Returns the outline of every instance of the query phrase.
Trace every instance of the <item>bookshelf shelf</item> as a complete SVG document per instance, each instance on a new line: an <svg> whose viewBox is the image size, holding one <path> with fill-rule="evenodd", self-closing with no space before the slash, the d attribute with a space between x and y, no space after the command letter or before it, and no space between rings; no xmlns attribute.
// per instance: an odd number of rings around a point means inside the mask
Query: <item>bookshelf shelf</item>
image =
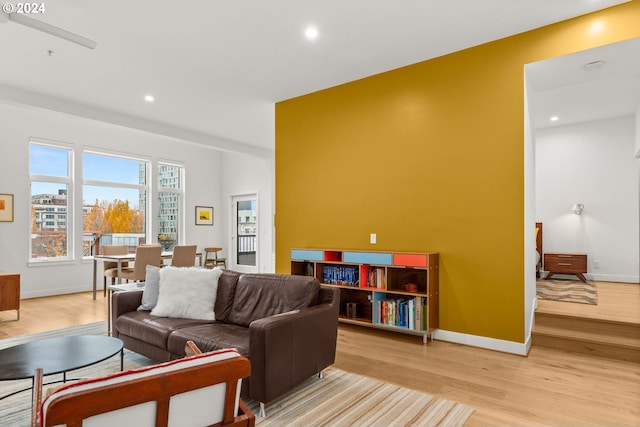
<svg viewBox="0 0 640 427"><path fill-rule="evenodd" d="M291 249L291 274L304 275L316 277L323 285L340 289L340 306L339 321L346 323L420 336L427 342L439 325L439 253L406 253L310 249Z"/></svg>

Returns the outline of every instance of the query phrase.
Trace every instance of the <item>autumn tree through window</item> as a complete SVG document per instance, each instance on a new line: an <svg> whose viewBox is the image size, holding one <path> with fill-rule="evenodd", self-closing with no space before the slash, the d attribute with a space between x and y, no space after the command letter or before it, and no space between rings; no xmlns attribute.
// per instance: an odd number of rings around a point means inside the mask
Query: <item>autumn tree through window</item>
<svg viewBox="0 0 640 427"><path fill-rule="evenodd" d="M91 152L84 152L83 157L83 222L84 238L83 251L85 256L94 255L96 245L124 244L132 249L142 243L150 241L147 237L146 212L148 187L147 188L148 162L136 159L126 158Z"/></svg>

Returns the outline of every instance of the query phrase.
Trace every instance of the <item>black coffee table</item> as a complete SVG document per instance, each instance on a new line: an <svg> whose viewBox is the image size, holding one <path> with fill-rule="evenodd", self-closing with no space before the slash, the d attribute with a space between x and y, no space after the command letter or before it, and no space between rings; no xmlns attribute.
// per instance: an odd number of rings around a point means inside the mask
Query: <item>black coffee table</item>
<svg viewBox="0 0 640 427"><path fill-rule="evenodd" d="M32 378L32 387L20 390L1 397L0 400L13 395L32 388L36 368L43 368L43 376L63 373L62 383L67 381L67 372L98 363L120 353L120 369L123 370L123 341L109 336L91 335L82 336L74 336L58 337L33 341L0 350L0 381L25 379Z"/></svg>

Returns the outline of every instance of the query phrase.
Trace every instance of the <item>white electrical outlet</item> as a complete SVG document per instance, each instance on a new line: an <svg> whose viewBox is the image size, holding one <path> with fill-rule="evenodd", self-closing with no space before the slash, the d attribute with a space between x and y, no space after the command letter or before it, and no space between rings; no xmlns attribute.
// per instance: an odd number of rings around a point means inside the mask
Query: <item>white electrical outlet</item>
<svg viewBox="0 0 640 427"><path fill-rule="evenodd" d="M593 260L593 266L594 268L598 268L600 267L599 262L599 260Z"/></svg>
<svg viewBox="0 0 640 427"><path fill-rule="evenodd" d="M375 233L371 233L370 236L370 244L376 244L377 237Z"/></svg>

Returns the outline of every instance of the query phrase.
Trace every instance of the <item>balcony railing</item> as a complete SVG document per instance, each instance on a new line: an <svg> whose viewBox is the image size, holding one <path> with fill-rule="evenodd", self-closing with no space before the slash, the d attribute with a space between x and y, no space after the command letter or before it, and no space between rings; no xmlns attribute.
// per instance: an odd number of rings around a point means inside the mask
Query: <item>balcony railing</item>
<svg viewBox="0 0 640 427"><path fill-rule="evenodd" d="M255 257L256 259L256 235L238 235L237 238L237 255L236 253L237 264L242 265L246 265L255 266L256 264Z"/></svg>
<svg viewBox="0 0 640 427"><path fill-rule="evenodd" d="M146 237L144 233L128 233L102 234L86 232L83 235L83 256L93 256L101 253L100 247L106 245L126 245L130 253L135 252L135 248L141 244L146 243Z"/></svg>
<svg viewBox="0 0 640 427"><path fill-rule="evenodd" d="M86 257L101 253L100 247L104 245L126 245L131 253L135 252L136 247L146 242L146 238L144 234L128 233L130 234L102 234L86 232L83 235L83 256ZM238 241L236 258L241 265L255 265L256 245L256 235L238 235L237 243ZM175 243L175 240L166 240L158 242L163 245L163 250L171 250Z"/></svg>

